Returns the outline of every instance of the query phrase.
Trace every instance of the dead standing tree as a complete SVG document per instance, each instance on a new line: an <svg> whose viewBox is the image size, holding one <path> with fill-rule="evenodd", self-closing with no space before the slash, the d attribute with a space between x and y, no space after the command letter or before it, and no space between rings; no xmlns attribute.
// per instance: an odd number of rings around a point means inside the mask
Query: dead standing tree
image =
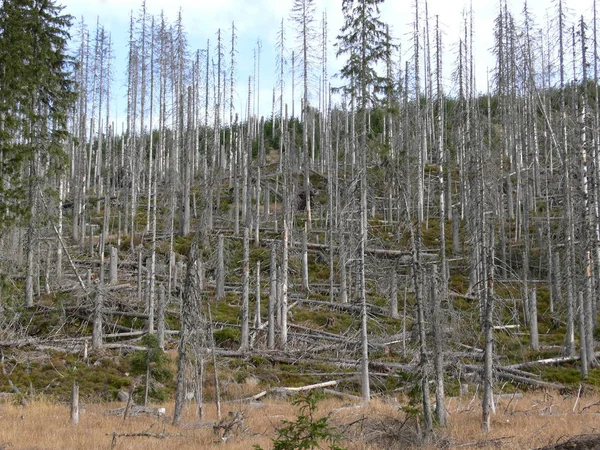
<svg viewBox="0 0 600 450"><path fill-rule="evenodd" d="M206 332L205 319L202 310L202 296L200 287L197 266L200 260L201 244L204 240L203 233L205 229L202 223L203 215L190 247L180 315L181 323L177 370L177 378L173 424L176 425L180 423L185 400L186 372L187 366L192 359L202 358L201 354L206 345Z"/></svg>

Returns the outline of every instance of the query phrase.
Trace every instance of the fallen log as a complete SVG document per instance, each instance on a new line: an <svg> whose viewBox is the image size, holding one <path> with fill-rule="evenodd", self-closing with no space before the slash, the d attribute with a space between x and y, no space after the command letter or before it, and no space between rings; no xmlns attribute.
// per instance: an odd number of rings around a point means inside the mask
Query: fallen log
<svg viewBox="0 0 600 450"><path fill-rule="evenodd" d="M146 351L147 347L143 346L139 346L130 344L112 343L107 343L102 345L102 348L109 349L124 349L138 351Z"/></svg>
<svg viewBox="0 0 600 450"><path fill-rule="evenodd" d="M298 330L303 331L317 337L338 341L342 341L347 342L348 338L344 336L340 336L340 335L303 326L294 324L288 324L289 328Z"/></svg>
<svg viewBox="0 0 600 450"><path fill-rule="evenodd" d="M516 381L522 383L533 385L550 389L559 390L565 389L565 386L561 384L546 382L512 374L505 372L498 371L497 374L499 378L511 381Z"/></svg>
<svg viewBox="0 0 600 450"><path fill-rule="evenodd" d="M547 388L557 390L565 389L564 385L555 383L547 382L540 380L527 377L529 376L518 375L516 370L511 367L505 367L499 366L495 368L495 373L499 378L511 381L515 381L526 384ZM477 371L478 372L482 370L482 367L476 365L468 364L463 367L469 370ZM530 376L537 376L526 372L519 372L524 373Z"/></svg>
<svg viewBox="0 0 600 450"><path fill-rule="evenodd" d="M252 402L257 400L267 395L268 391L263 391L259 393L249 397L245 397L240 399L232 400L225 402L226 403L243 403Z"/></svg>
<svg viewBox="0 0 600 450"><path fill-rule="evenodd" d="M360 313L363 308L359 305L352 304L346 303L339 303L317 300L302 298L300 295L296 296L292 294L289 296L300 303L312 304L325 307L352 312ZM389 316L389 310L372 304L367 304L367 310L372 313L377 313L377 314L385 317Z"/></svg>
<svg viewBox="0 0 600 450"><path fill-rule="evenodd" d="M357 396L350 394L326 388L325 390L324 388L324 393L336 396L336 397L353 400L358 401L362 401L362 397Z"/></svg>
<svg viewBox="0 0 600 450"><path fill-rule="evenodd" d="M532 366L538 365L561 364L573 362L580 360L580 356L570 356L568 357L562 357L550 358L514 364L508 367L515 369ZM600 352L596 352L595 355L596 359L600 357Z"/></svg>
<svg viewBox="0 0 600 450"><path fill-rule="evenodd" d="M496 366L494 370L504 372L511 374L519 376L535 378L540 378L541 375L512 368L511 366ZM478 371L482 370L481 366L476 365L472 364L465 364L464 366L467 370Z"/></svg>
<svg viewBox="0 0 600 450"><path fill-rule="evenodd" d="M315 389L333 386L337 385L338 381L333 380L331 381L303 386L297 387L281 387L273 388L270 392L287 394L294 393L303 392Z"/></svg>
<svg viewBox="0 0 600 450"><path fill-rule="evenodd" d="M132 416L145 415L150 416L161 417L166 414L166 409L161 407L161 408L141 406L134 405L129 407L128 416ZM127 407L122 407L114 409L106 410L104 414L111 415L122 416L125 411Z"/></svg>
<svg viewBox="0 0 600 450"><path fill-rule="evenodd" d="M534 378L539 378L542 377L538 374L521 370L520 369L516 369L510 366L502 366L499 370L516 375Z"/></svg>

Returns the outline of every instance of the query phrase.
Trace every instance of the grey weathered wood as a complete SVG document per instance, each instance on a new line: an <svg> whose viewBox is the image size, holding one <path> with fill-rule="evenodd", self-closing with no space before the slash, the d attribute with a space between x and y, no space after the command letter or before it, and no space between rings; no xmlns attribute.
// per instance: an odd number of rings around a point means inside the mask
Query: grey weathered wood
<svg viewBox="0 0 600 450"><path fill-rule="evenodd" d="M225 297L225 274L224 251L224 238L222 234L218 234L217 255L216 283L216 298L221 299Z"/></svg>
<svg viewBox="0 0 600 450"><path fill-rule="evenodd" d="M261 326L261 287L260 285L261 281L260 270L261 266L260 260L256 262L256 283L255 290L256 288L255 299L255 313L254 326L257 328Z"/></svg>
<svg viewBox="0 0 600 450"><path fill-rule="evenodd" d="M272 350L275 346L275 325L276 321L275 317L275 313L277 301L277 269L276 244L274 241L271 245L270 256L270 286L268 308L268 319L267 342L268 349Z"/></svg>
<svg viewBox="0 0 600 450"><path fill-rule="evenodd" d="M96 350L102 347L103 341L103 295L99 288L94 295L93 325L92 336L92 348Z"/></svg>
<svg viewBox="0 0 600 450"><path fill-rule="evenodd" d="M443 315L441 309L441 300L437 280L438 275L437 270L437 266L434 264L431 269L430 278L430 291L432 307L432 320L433 324L432 328L434 345L434 363L436 386L436 417L440 425L444 427L447 425L447 412L445 404L445 387L444 382L445 368L443 346L444 348L444 328L445 330Z"/></svg>
<svg viewBox="0 0 600 450"><path fill-rule="evenodd" d="M243 250L242 273L242 288L241 323L242 327L241 334L241 349L248 349L250 344L249 339L249 285L250 281L249 268L249 231L246 226L243 231Z"/></svg>
<svg viewBox="0 0 600 450"><path fill-rule="evenodd" d="M308 293L309 289L309 282L308 259L307 243L308 239L308 223L305 223L304 228L302 235L302 290Z"/></svg>
<svg viewBox="0 0 600 450"><path fill-rule="evenodd" d="M395 269L392 270L390 285L390 314L392 318L396 319L400 318L398 310L398 288L397 273Z"/></svg>
<svg viewBox="0 0 600 450"><path fill-rule="evenodd" d="M165 343L165 328L166 330L165 321L165 311L166 307L165 294L165 288L163 284L160 284L159 289L158 301L157 320L157 335L159 346L164 351Z"/></svg>
<svg viewBox="0 0 600 450"><path fill-rule="evenodd" d="M71 400L70 414L71 422L76 425L79 423L79 388L77 382L73 381L72 387Z"/></svg>
<svg viewBox="0 0 600 450"><path fill-rule="evenodd" d="M143 252L141 248L138 250L137 257L138 262L136 267L137 271L137 294L138 302L142 303L143 299L143 276L144 272L143 261ZM153 328L153 323L152 326Z"/></svg>
<svg viewBox="0 0 600 450"><path fill-rule="evenodd" d="M288 303L288 225L284 219L283 231L282 250L282 261L280 282L281 288L281 294L279 298L280 304L280 342L279 342L281 349L285 349L287 346L287 325Z"/></svg>
<svg viewBox="0 0 600 450"><path fill-rule="evenodd" d="M110 246L110 250L109 273L109 283L113 285L118 283L117 267L118 263L118 250L115 246Z"/></svg>

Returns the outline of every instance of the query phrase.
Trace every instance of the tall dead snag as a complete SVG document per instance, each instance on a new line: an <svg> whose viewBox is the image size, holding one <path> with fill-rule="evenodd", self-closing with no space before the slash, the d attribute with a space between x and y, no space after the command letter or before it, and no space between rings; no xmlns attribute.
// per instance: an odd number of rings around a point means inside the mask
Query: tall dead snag
<svg viewBox="0 0 600 450"><path fill-rule="evenodd" d="M484 350L484 359L482 379L483 388L482 411L482 429L486 432L490 431L491 414L494 410L493 385L494 335L494 310L495 306L494 289L494 211L489 206L493 203L486 182L491 176L486 170L487 164L481 148L476 159L477 167L476 182L477 196L477 208L474 227L475 246L478 259L477 274L481 313L481 328L485 339Z"/></svg>
<svg viewBox="0 0 600 450"><path fill-rule="evenodd" d="M282 261L280 282L281 286L281 293L279 301L280 303L280 345L281 349L286 349L287 345L287 324L288 302L288 229L287 222L284 218L283 228L284 227L283 233L282 252Z"/></svg>
<svg viewBox="0 0 600 450"><path fill-rule="evenodd" d="M221 299L225 297L225 274L224 251L224 236L221 234L218 235L217 254L216 285L216 298Z"/></svg>
<svg viewBox="0 0 600 450"><path fill-rule="evenodd" d="M110 263L109 276L109 284L114 285L118 283L118 274L117 270L118 260L118 250L116 247L110 246L110 260L109 265Z"/></svg>
<svg viewBox="0 0 600 450"><path fill-rule="evenodd" d="M437 265L432 265L430 280L431 288L432 318L432 325L434 352L434 360L436 387L436 418L440 426L446 427L447 421L447 411L445 405L444 374L445 370L443 353L444 333L445 325L441 308L441 300L440 291L438 287L438 280Z"/></svg>
<svg viewBox="0 0 600 450"><path fill-rule="evenodd" d="M426 438L431 435L433 428L429 390L429 363L427 351L426 336L425 313L425 302L423 292L423 286L424 284L421 252L422 238L421 224L418 222L416 228L412 222L408 200L406 200L406 206L408 219L410 226L412 253L412 274L417 310L417 323L419 338L419 364L421 380L421 387L422 403L424 422L424 432Z"/></svg>
<svg viewBox="0 0 600 450"><path fill-rule="evenodd" d="M164 284L160 284L159 289L158 301L157 320L157 333L158 343L161 350L164 350L166 325L165 327L165 312L166 308L165 293L165 289Z"/></svg>
<svg viewBox="0 0 600 450"><path fill-rule="evenodd" d="M94 298L93 320L92 343L92 348L95 350L102 348L103 338L103 334L102 330L103 322L102 318L103 302L103 295L100 289L100 286L97 286Z"/></svg>
<svg viewBox="0 0 600 450"><path fill-rule="evenodd" d="M399 319L400 317L398 310L398 287L397 272L394 266L392 273L390 283L390 314L393 319Z"/></svg>
<svg viewBox="0 0 600 450"><path fill-rule="evenodd" d="M580 351L580 362L581 378L584 380L588 378L588 356L586 342L585 317L584 298L584 294L580 291L578 294L578 309L579 329Z"/></svg>
<svg viewBox="0 0 600 450"><path fill-rule="evenodd" d="M267 342L268 349L273 350L275 346L275 312L277 300L277 259L276 255L277 245L274 241L271 246L270 257L270 285L268 309L268 319Z"/></svg>
<svg viewBox="0 0 600 450"><path fill-rule="evenodd" d="M213 378L215 393L214 393L217 415L217 419L221 420L221 398L216 356L216 347L214 339L214 335L213 322L210 304L208 304L207 313L208 311L208 324L209 340L211 351L213 367Z"/></svg>
<svg viewBox="0 0 600 450"><path fill-rule="evenodd" d="M175 405L173 416L173 424L178 425L181 420L185 396L185 374L189 356L189 351L192 350L192 356L197 356L205 332L201 312L202 304L200 294L197 265L200 254L199 244L202 240L203 218L202 218L192 241L189 252L187 268L182 297L180 319L181 324L180 333L180 339L178 351L177 374Z"/></svg>
<svg viewBox="0 0 600 450"><path fill-rule="evenodd" d="M366 282L365 265L365 250L368 238L367 207L367 136L369 116L369 110L376 102L374 92L382 90L389 80L379 76L373 68L380 62L385 62L388 58L392 48L387 27L379 18L380 14L379 6L384 0L343 0L342 7L345 18L345 22L337 39L338 50L337 55L346 55L348 59L341 71L341 76L348 84L342 89L357 101L360 115L360 131L359 135L360 155L358 167L358 176L360 188L360 239L358 260L359 264L361 311L361 344L362 348L361 365L361 389L363 401L368 402L370 397L368 350Z"/></svg>
<svg viewBox="0 0 600 450"><path fill-rule="evenodd" d="M298 52L301 56L303 83L302 112L302 146L304 183L303 188L306 201L306 217L308 229L310 228L312 220L311 215L310 183L310 164L308 138L308 129L309 105L308 98L310 73L314 63L314 46L317 41L317 37L315 29L315 4L314 0L294 0L291 13L291 19L296 28L298 41L300 41Z"/></svg>
<svg viewBox="0 0 600 450"><path fill-rule="evenodd" d="M255 295L256 299L255 300L255 311L254 326L257 328L261 327L261 289L260 282L261 284L260 269L261 266L260 261L257 261L256 266L256 272L255 277L256 275Z"/></svg>
<svg viewBox="0 0 600 450"><path fill-rule="evenodd" d="M493 280L492 262L493 260L493 246L486 243L485 235L482 247L483 258L482 259L482 269L483 273L481 294L484 309L483 326L483 331L485 339L483 377L482 381L483 385L482 416L482 429L486 432L491 431L491 414L494 409L493 384L494 333L493 319L494 309ZM489 238L493 244L493 228L489 234ZM482 227L486 224L484 220Z"/></svg>
<svg viewBox="0 0 600 450"><path fill-rule="evenodd" d="M308 257L307 243L308 239L308 232L307 228L309 223L305 223L304 228L302 235L302 290L308 293L309 289L309 280Z"/></svg>
<svg viewBox="0 0 600 450"><path fill-rule="evenodd" d="M249 231L246 226L243 231L243 239L242 284L241 327L241 350L248 350L249 346L249 290L250 286L249 253Z"/></svg>
<svg viewBox="0 0 600 450"><path fill-rule="evenodd" d="M73 381L72 389L70 413L71 421L73 424L77 425L79 421L79 388L77 382Z"/></svg>

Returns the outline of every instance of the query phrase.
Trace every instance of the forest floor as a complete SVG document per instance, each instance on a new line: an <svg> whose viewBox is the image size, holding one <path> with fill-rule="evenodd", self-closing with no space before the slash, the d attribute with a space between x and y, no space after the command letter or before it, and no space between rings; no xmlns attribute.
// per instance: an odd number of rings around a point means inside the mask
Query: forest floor
<svg viewBox="0 0 600 450"><path fill-rule="evenodd" d="M432 443L418 447L416 419L408 418L400 403L376 399L368 407L336 399L326 399L317 403L316 418L328 415L330 424L343 436L341 447L349 450L400 449L412 448L433 449L439 448L516 449L536 449L566 441L573 436L600 433L600 394L561 396L558 392L529 393L523 396L503 397L498 400L496 412L492 419L492 431L486 435L480 428L480 402L474 393L448 399L449 425L447 429L437 428ZM270 399L262 403L249 404L229 403L223 405L223 416L226 421L240 411L245 417L240 427L234 427L226 441L213 431L216 416L215 405L206 405L204 421L199 420L193 403L186 407L181 426L171 426L172 403L164 404L166 415L159 417L135 416L125 419L109 412L125 404L95 403L80 406L80 419L77 425L71 424L68 404L38 400L24 406L7 403L0 405L0 449L87 449L198 449L247 450L258 444L265 450L273 448L271 439L275 437L283 420L294 421L298 410L286 399ZM600 448L599 443L588 446L559 447L574 449Z"/></svg>

